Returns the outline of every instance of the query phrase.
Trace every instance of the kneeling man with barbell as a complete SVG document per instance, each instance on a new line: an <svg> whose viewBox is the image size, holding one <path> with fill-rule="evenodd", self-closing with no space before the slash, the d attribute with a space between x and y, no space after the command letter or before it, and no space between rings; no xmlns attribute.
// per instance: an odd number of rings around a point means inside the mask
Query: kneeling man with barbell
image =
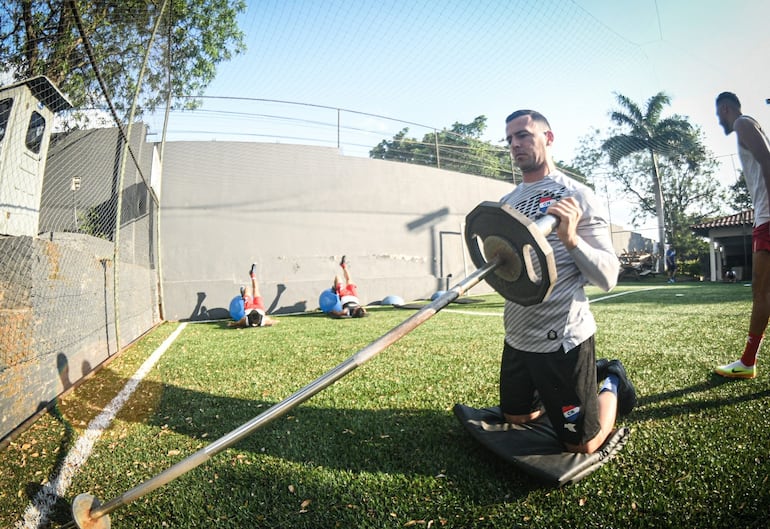
<svg viewBox="0 0 770 529"><path fill-rule="evenodd" d="M518 110L506 118L506 137L514 163L522 172L523 182L500 201L533 221L547 215L558 219L557 228L545 237L552 248L555 278L545 299L531 303L506 300L504 313L505 339L500 372L500 408L506 421L513 424L526 424L546 415L567 452L592 453L599 449L614 430L617 415L628 414L636 404L635 389L619 360L596 360L594 345L596 326L583 286L590 283L608 292L616 285L620 264L613 249L607 216L592 189L558 171L549 152L555 137L546 118L534 110ZM549 270L525 270L528 275L549 275ZM525 256L524 269L534 266Z"/></svg>

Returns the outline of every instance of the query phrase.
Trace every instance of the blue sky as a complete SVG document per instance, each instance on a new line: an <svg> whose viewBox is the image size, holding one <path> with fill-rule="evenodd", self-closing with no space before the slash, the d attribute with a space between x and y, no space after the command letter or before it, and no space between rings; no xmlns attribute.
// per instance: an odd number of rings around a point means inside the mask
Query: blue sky
<svg viewBox="0 0 770 529"><path fill-rule="evenodd" d="M249 51L221 67L206 95L272 99L315 104L385 116L441 128L486 114L489 126L485 139L497 143L502 141L504 116L518 108L534 108L547 115L556 134L555 158L566 161L573 159L579 139L592 129L607 127L609 111L615 108L613 93L620 92L640 104L661 90L673 98L669 112L685 115L704 130L708 147L723 161L719 177L724 184L734 181L735 139L725 137L714 116L714 96L725 89L738 93L745 111L770 127L770 107L764 103L770 95L768 66L770 3L765 0L736 0L729 2L710 0L648 0L626 1L594 0L438 0L336 0L251 0L240 21ZM186 129L212 127L199 122L176 126ZM221 103L206 101L204 108L221 108Z"/></svg>

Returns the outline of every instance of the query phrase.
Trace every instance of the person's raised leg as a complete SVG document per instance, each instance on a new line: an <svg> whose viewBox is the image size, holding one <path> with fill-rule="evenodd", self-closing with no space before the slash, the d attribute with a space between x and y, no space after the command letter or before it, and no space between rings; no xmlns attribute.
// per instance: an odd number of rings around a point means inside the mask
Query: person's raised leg
<svg viewBox="0 0 770 529"><path fill-rule="evenodd" d="M348 264L346 260L346 256L343 256L341 260L340 265L343 270L344 277L345 281L345 284L350 284L352 283L351 276L349 269Z"/></svg>
<svg viewBox="0 0 770 529"><path fill-rule="evenodd" d="M251 280L252 294L252 298L257 298L261 296L257 279L256 274L256 263L252 264L249 274Z"/></svg>

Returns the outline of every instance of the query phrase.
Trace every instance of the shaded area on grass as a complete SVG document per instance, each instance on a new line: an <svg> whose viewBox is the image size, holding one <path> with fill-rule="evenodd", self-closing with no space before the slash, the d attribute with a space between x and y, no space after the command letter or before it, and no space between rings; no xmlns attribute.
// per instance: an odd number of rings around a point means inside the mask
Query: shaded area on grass
<svg viewBox="0 0 770 529"><path fill-rule="evenodd" d="M708 395L709 391L727 384L741 384L741 380L731 380L712 373L709 380L685 388L648 395L640 396L637 407L628 420L635 422L640 422L650 419L662 419L670 417L687 415L693 413L724 408L751 401L761 400L770 397L770 389L760 389L739 395ZM699 399L693 399L694 395L700 395ZM683 398L687 399L683 402L678 402Z"/></svg>
<svg viewBox="0 0 770 529"><path fill-rule="evenodd" d="M726 381L712 377L713 366L732 358L744 343L751 289L733 285L708 285L692 283L622 296L591 305L600 327L597 336L598 355L622 359L640 394L640 407L619 422L632 428L631 439L618 457L581 482L563 489L543 487L480 447L453 418L450 407L455 401L475 406L496 405L496 379L503 334L500 319L447 313L420 327L376 360L187 474L112 514L114 529L168 525L174 527L335 528L339 527L566 528L763 528L770 513L770 436L765 422L770 385L766 372L751 381ZM216 323L188 327L107 432L57 508L56 522L67 521L70 498L87 491L106 501L148 479L261 413L409 315L406 311L380 307L370 317L355 322L332 320L320 315L284 317L277 328L233 330ZM118 391L144 356L132 349L60 404L61 420L48 414L0 455L0 526L12 526L34 492L56 467L60 452L73 444L67 422L78 432ZM480 312L503 308L501 298L491 295L486 302L466 306Z"/></svg>

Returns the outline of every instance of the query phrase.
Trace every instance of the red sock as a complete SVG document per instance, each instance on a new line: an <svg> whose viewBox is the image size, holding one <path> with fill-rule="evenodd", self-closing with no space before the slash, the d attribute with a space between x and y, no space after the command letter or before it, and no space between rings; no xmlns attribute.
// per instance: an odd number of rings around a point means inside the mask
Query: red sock
<svg viewBox="0 0 770 529"><path fill-rule="evenodd" d="M740 361L745 365L750 367L755 365L758 351L764 337L764 335L754 335L749 332L747 339L746 345Z"/></svg>

